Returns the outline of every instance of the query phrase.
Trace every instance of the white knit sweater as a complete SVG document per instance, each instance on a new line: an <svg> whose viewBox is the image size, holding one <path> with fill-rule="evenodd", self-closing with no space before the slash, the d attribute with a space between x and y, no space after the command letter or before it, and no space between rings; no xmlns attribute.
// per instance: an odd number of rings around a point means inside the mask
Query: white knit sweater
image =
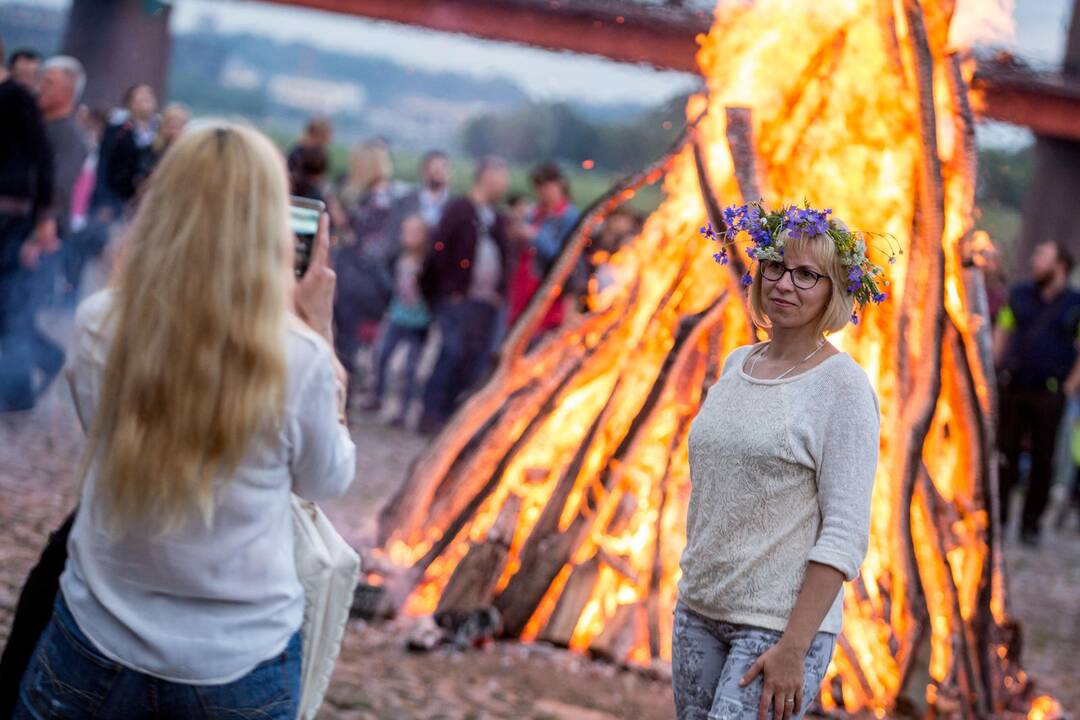
<svg viewBox="0 0 1080 720"><path fill-rule="evenodd" d="M744 346L733 351L693 422L688 439L692 489L687 518L687 542L681 561L680 598L694 611L720 621L783 631L800 591L809 560L837 568L849 580L856 578L868 545L871 495L879 449L879 414L877 398L863 370L845 353L833 355L808 371L779 380L754 379L744 372L743 363L754 346ZM839 593L820 628L824 632L840 632L843 596Z"/></svg>

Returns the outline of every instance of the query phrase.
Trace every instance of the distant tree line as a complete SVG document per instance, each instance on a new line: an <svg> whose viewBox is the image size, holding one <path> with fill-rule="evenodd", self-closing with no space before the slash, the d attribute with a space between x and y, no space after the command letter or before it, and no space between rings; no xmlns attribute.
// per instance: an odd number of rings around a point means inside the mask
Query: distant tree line
<svg viewBox="0 0 1080 720"><path fill-rule="evenodd" d="M977 199L981 205L993 205L1018 211L1022 210L1033 175L1033 149L1030 144L1019 148L981 148L978 153Z"/></svg>
<svg viewBox="0 0 1080 720"><path fill-rule="evenodd" d="M509 113L488 113L475 117L464 126L462 133L462 145L466 152L477 157L490 154L500 155L515 163L529 164L550 160L578 164L591 159L597 168L627 172L642 167L663 153L683 128L686 96L675 98L658 108L637 115L627 121L590 119L568 103L531 103Z"/></svg>

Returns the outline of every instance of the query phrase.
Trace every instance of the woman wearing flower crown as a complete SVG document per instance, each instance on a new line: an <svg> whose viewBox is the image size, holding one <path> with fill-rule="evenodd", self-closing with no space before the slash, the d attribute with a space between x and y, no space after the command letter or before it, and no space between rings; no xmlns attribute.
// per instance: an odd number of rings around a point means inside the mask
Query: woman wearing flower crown
<svg viewBox="0 0 1080 720"><path fill-rule="evenodd" d="M704 227L701 232L722 245L715 259L726 264L728 249L745 233L754 244L746 251L757 267L745 277L753 321L771 329L771 341L736 349L728 356L718 381L710 390L688 434L692 486L673 634L673 685L678 720L753 718L783 720L801 718L823 681L841 625L843 581L855 579L868 545L871 494L879 447L879 413L876 395L861 367L824 338L855 320L854 306L884 301L882 269L868 261L865 241L826 212L794 206L767 212L759 202L725 210L725 231Z"/></svg>

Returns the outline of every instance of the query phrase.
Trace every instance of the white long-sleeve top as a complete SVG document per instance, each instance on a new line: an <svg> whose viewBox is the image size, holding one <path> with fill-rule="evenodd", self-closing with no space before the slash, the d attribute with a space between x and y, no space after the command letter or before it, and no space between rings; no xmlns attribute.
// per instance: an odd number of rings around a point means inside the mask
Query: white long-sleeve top
<svg viewBox="0 0 1080 720"><path fill-rule="evenodd" d="M693 422L688 439L692 488L687 517L687 542L681 560L680 598L694 611L716 620L784 631L811 561L835 567L849 580L856 578L868 545L872 491L879 450L879 412L877 398L863 370L846 353L835 354L804 373L777 380L755 379L744 371L743 365L753 345L733 350ZM823 632L838 633L841 628L843 594L839 592L821 626Z"/></svg>
<svg viewBox="0 0 1080 720"><path fill-rule="evenodd" d="M288 372L284 418L277 428L256 434L236 470L216 482L214 516L210 526L197 517L176 531L161 535L150 528L134 529L117 541L110 538L94 497L97 478L93 465L88 473L68 545L68 560L60 581L63 595L78 625L102 654L129 668L170 681L191 684L223 684L241 678L261 662L278 655L302 623L304 596L295 570L290 491L315 501L343 495L355 475L356 451L347 429L338 422L337 389L329 346L297 320L291 318L286 335ZM113 292L106 290L87 299L78 309L67 371L80 420L86 428L95 417L111 335Z"/></svg>

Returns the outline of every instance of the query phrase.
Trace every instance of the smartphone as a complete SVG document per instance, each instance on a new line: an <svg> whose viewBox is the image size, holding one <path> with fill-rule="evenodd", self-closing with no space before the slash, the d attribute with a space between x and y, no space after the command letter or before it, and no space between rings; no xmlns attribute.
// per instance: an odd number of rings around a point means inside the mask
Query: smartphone
<svg viewBox="0 0 1080 720"><path fill-rule="evenodd" d="M296 238L294 271L297 278L302 277L307 271L310 261L315 238L321 217L325 210L325 205L322 201L298 196L290 196L290 226Z"/></svg>

